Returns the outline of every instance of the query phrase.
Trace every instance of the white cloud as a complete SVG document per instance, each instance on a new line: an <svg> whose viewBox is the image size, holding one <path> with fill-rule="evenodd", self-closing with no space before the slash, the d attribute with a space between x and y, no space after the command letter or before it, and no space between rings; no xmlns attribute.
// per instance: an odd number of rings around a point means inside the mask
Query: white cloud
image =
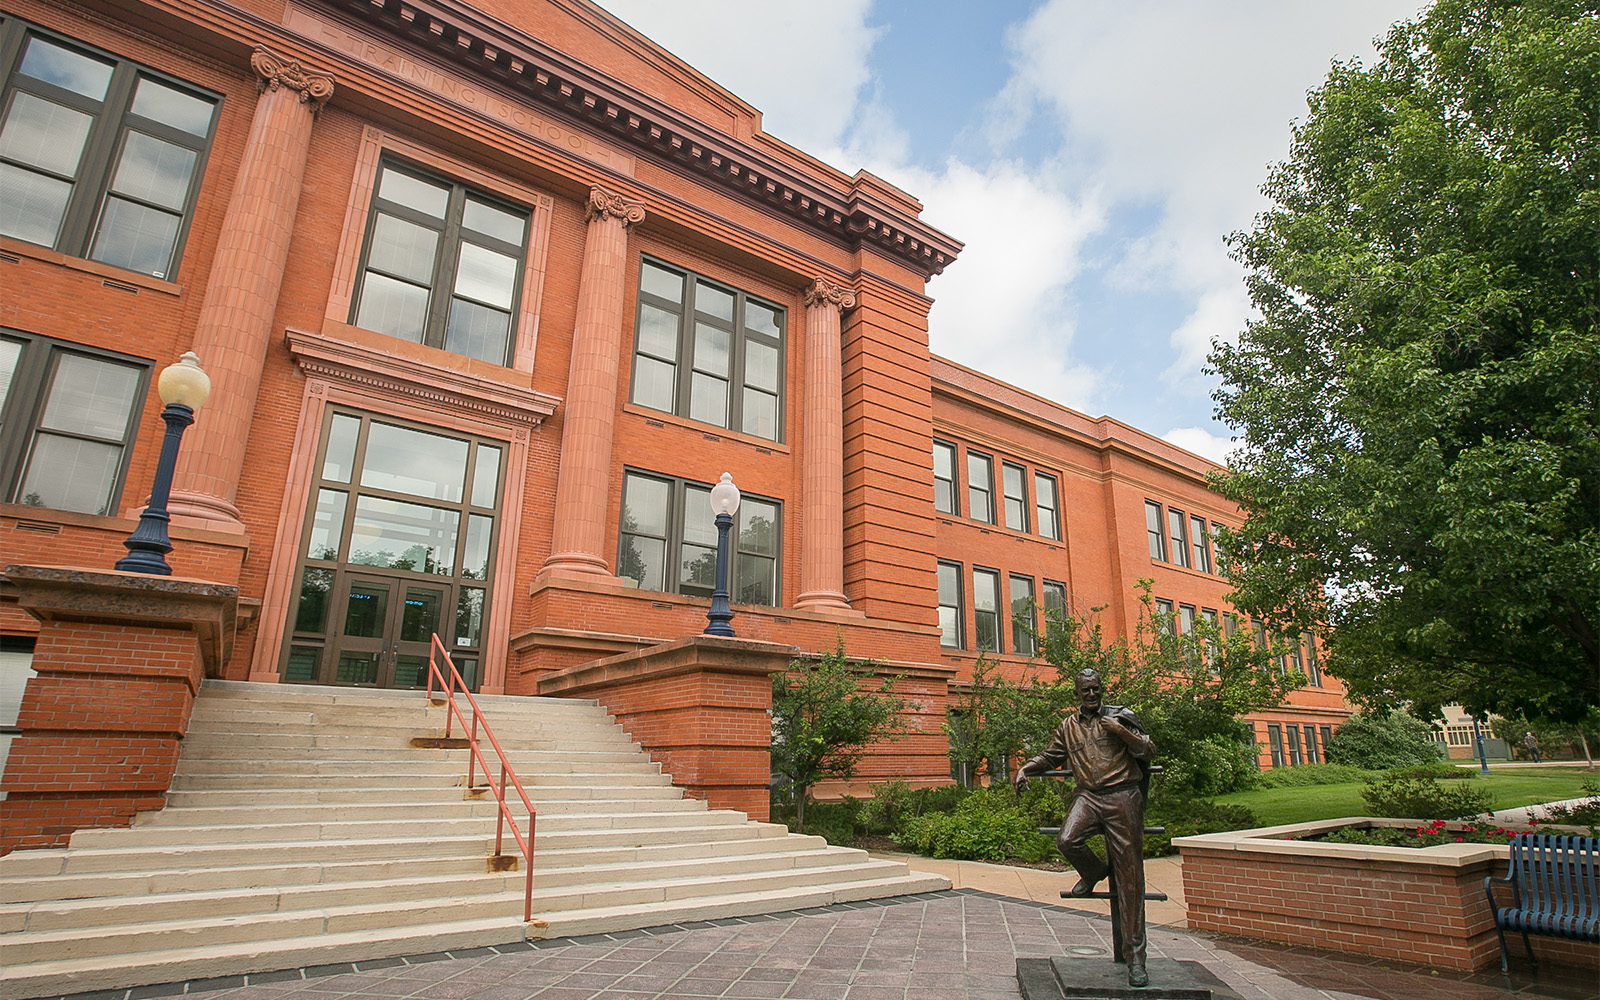
<svg viewBox="0 0 1600 1000"><path fill-rule="evenodd" d="M1227 464L1229 454L1239 446L1228 437L1216 435L1203 428L1195 427L1179 427L1170 430L1161 437L1167 442L1220 464Z"/></svg>
<svg viewBox="0 0 1600 1000"><path fill-rule="evenodd" d="M717 0L600 0L601 6L763 112L763 130L808 152L838 145L855 117L861 91L870 78L868 55L881 30L865 23L873 0L807 0L806 4Z"/></svg>
<svg viewBox="0 0 1600 1000"><path fill-rule="evenodd" d="M887 179L916 193L925 203L924 220L967 241L957 264L931 282L928 291L937 300L930 317L930 346L934 352L1074 408L1087 411L1099 406L1104 375L1073 359L1070 287L1079 270L1081 245L1102 223L1097 211L1060 190L1019 164L999 161L982 170L953 159L938 173L887 165L874 168Z"/></svg>
<svg viewBox="0 0 1600 1000"><path fill-rule="evenodd" d="M1243 282L1229 282L1211 287L1202 293L1194 309L1173 332L1170 339L1176 358L1162 374L1163 380L1170 384L1199 386L1203 378L1202 369L1214 341L1233 343L1254 311Z"/></svg>

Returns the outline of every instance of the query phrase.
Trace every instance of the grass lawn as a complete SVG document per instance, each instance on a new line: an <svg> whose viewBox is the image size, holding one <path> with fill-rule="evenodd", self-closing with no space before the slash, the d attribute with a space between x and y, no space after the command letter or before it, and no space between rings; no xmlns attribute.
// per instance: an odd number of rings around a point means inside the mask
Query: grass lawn
<svg viewBox="0 0 1600 1000"><path fill-rule="evenodd" d="M1370 810L1360 793L1365 785L1356 783L1261 789L1217 797L1219 802L1246 806L1255 812L1264 826L1276 825L1367 814ZM1595 780L1598 773L1582 768L1524 768L1496 770L1492 766L1490 776L1466 779L1475 789L1487 789L1493 797L1492 808L1497 810L1583 796L1580 786L1585 780Z"/></svg>

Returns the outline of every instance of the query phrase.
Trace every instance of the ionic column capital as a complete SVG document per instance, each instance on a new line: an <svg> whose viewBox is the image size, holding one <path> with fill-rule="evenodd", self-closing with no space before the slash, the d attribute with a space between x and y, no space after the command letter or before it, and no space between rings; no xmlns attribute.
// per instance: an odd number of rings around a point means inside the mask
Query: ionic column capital
<svg viewBox="0 0 1600 1000"><path fill-rule="evenodd" d="M585 214L586 222L598 218L616 218L622 221L624 227L632 226L644 220L646 213L643 203L630 200L621 195L599 187L593 187L590 191Z"/></svg>
<svg viewBox="0 0 1600 1000"><path fill-rule="evenodd" d="M824 305L829 305L841 311L848 310L856 305L856 296L854 292L833 283L818 275L803 296L803 304L809 309Z"/></svg>
<svg viewBox="0 0 1600 1000"><path fill-rule="evenodd" d="M251 59L251 66L259 78L258 85L263 90L287 89L298 93L300 103L312 105L314 111L331 96L334 90L333 81L329 77L308 72L298 61L288 59L262 45L254 49Z"/></svg>

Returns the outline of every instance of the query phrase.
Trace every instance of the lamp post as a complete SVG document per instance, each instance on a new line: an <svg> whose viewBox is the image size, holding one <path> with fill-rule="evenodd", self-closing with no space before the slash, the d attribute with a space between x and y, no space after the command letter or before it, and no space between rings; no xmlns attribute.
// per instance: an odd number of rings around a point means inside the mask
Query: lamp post
<svg viewBox="0 0 1600 1000"><path fill-rule="evenodd" d="M211 387L209 376L199 367L197 355L186 351L178 362L163 369L157 381L158 392L165 406L161 414L166 429L148 502L135 529L123 543L130 553L115 563L117 570L160 575L171 575L171 569L164 557L172 548L167 527L170 518L167 507L180 442L185 429L194 422L194 413L208 398Z"/></svg>
<svg viewBox="0 0 1600 1000"><path fill-rule="evenodd" d="M1472 720L1474 740L1480 763L1480 773L1486 776L1490 773L1488 767L1485 748L1479 725L1479 721L1475 716Z"/></svg>
<svg viewBox="0 0 1600 1000"><path fill-rule="evenodd" d="M729 606L727 586L729 547L729 532L740 501L740 493L732 481L731 474L724 472L710 492L710 503L715 516L718 538L715 572L715 585L711 598L711 604L707 614L708 624L702 634L731 637L736 634L729 623L733 615Z"/></svg>

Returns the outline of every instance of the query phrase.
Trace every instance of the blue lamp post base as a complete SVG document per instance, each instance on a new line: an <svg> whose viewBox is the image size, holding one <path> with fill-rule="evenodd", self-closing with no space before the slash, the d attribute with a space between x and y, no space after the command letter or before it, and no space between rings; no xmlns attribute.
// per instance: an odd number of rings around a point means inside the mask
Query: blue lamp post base
<svg viewBox="0 0 1600 1000"><path fill-rule="evenodd" d="M168 403L161 413L166 429L149 500L136 528L123 543L130 553L113 564L117 570L158 575L171 575L172 571L164 557L172 548L168 531L170 516L167 509L179 446L184 430L194 422L194 409L181 403Z"/></svg>

